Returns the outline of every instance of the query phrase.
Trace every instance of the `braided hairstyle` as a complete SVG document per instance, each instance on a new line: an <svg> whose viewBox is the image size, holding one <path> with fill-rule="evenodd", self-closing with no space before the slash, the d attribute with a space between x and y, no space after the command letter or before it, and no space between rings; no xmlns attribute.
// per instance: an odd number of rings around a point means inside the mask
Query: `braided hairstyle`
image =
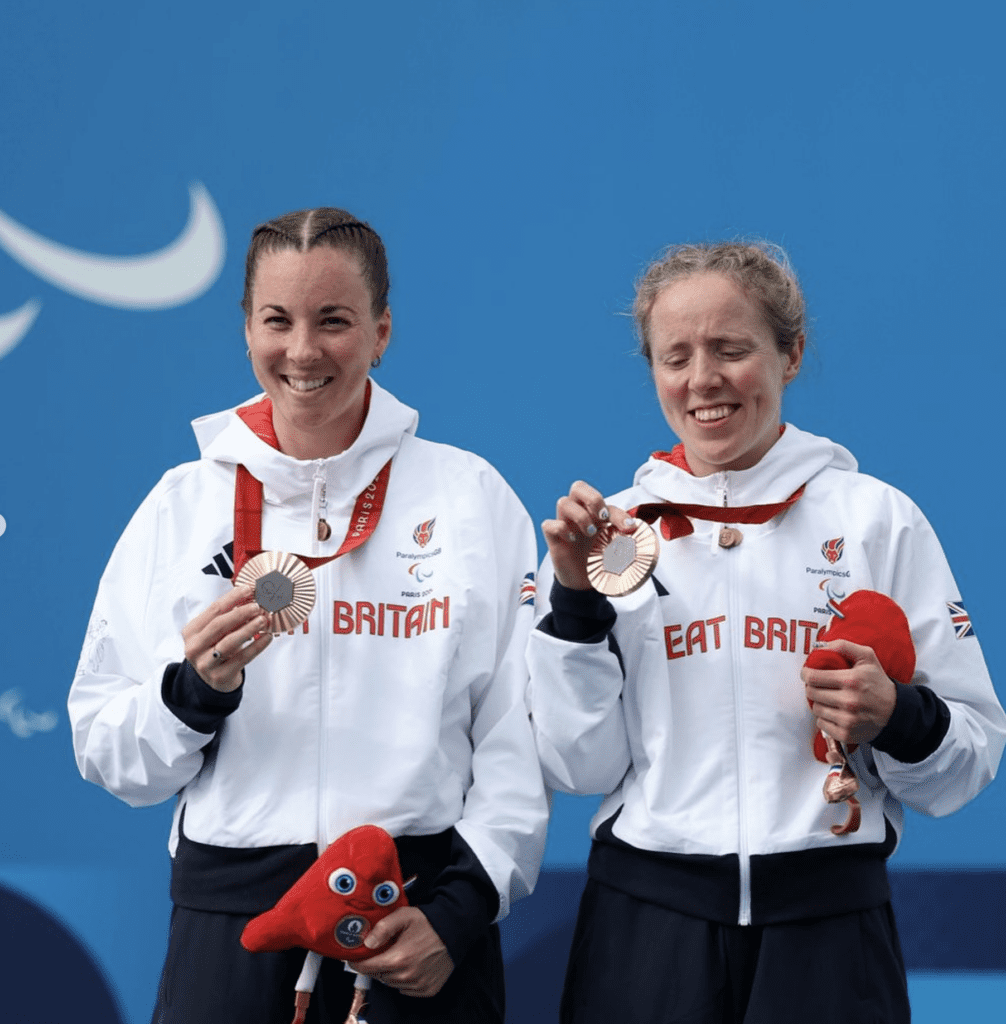
<svg viewBox="0 0 1006 1024"><path fill-rule="evenodd" d="M259 259L261 255L289 249L305 252L322 245L354 254L360 262L360 269L371 296L371 309L375 320L387 309L390 284L386 254L382 239L366 222L359 220L347 211L337 208L322 207L288 213L260 225L254 229L246 258L244 292L241 302L246 318L251 315L252 292Z"/></svg>

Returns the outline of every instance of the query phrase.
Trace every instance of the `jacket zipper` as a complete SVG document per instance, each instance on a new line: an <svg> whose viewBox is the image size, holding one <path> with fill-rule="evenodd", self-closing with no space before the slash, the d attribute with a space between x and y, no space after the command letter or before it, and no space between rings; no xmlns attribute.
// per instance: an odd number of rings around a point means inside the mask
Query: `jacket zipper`
<svg viewBox="0 0 1006 1024"><path fill-rule="evenodd" d="M738 855L739 861L739 893L738 926L751 925L751 894L750 859L748 841L748 812L746 796L746 764L743 722L743 687L740 675L741 670L740 631L734 628L731 632L731 644L732 650L731 669L735 714L735 739L737 754L736 771ZM740 615L736 577L736 558L727 554L730 615L732 622L740 622ZM725 473L721 484L723 508L728 506L728 491ZM713 532L715 544L717 531L714 526Z"/></svg>
<svg viewBox="0 0 1006 1024"><path fill-rule="evenodd" d="M328 601L328 572L316 571L314 575L318 598L316 606L319 611L317 628L321 634L319 638L320 658L318 668L319 713L318 764L318 784L317 793L318 805L317 840L319 855L326 848L330 831L326 768L328 761L328 726L330 707L328 688L330 647L331 638L325 624ZM312 552L317 555L320 550L317 525L325 504L325 493L326 485L323 460L316 460L311 517Z"/></svg>

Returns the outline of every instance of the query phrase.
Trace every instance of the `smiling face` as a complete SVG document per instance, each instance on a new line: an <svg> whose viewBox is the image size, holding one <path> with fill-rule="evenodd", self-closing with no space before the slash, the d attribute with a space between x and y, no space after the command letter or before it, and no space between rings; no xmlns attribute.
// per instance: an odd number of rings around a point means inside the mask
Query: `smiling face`
<svg viewBox="0 0 1006 1024"><path fill-rule="evenodd" d="M696 476L705 476L721 470L739 470L753 467L778 439L783 389L799 372L804 346L802 335L789 353L781 352L763 317L760 305L729 277L713 273L699 273L674 282L661 291L651 307L649 322L653 374L659 400L668 423L683 444L688 462Z"/></svg>
<svg viewBox="0 0 1006 1024"><path fill-rule="evenodd" d="M282 451L299 459L325 458L346 450L358 436L364 420L366 382L372 361L384 352L391 334L391 312L387 307L376 319L371 309L372 299L355 254L321 245L304 252L288 249L263 254L259 259L251 295L251 310L246 322L246 338L256 378L272 401L274 427Z"/></svg>

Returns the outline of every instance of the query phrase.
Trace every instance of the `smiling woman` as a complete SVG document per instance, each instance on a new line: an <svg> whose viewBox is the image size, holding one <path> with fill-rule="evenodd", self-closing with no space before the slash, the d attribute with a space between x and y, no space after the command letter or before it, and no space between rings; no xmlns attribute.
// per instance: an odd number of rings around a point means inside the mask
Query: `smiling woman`
<svg viewBox="0 0 1006 1024"><path fill-rule="evenodd" d="M975 638L957 633L952 615L962 601L934 532L909 498L858 472L845 448L781 422L783 392L799 371L804 348L804 302L784 254L774 245L723 244L676 246L650 267L639 283L634 315L665 419L681 443L656 453L636 472L633 486L607 500L585 481L575 483L542 529L550 550L539 580L540 617L529 641L529 703L546 781L561 791L606 795L593 821L589 874L570 954L561 1012L562 1024L592 1024L625 1019L644 1024L759 1024L766 1021L909 1021L906 982L885 868L903 827L903 805L944 816L973 798L994 776L1006 737L1006 724ZM894 682L884 651L891 636L873 647L842 638L843 600L854 591L881 591L903 609L915 643L916 675ZM639 517L657 525L664 539L651 582L610 601L590 589L588 566L602 544L640 531ZM850 964L855 984L836 984L836 964ZM827 642L808 659L832 612ZM853 814L840 807L858 789Z"/></svg>
<svg viewBox="0 0 1006 1024"><path fill-rule="evenodd" d="M283 250L261 256L254 280L250 311L246 323L246 338L255 375L272 402L274 427L282 450L300 459L324 458L342 453L353 443L363 425L367 377L385 351L391 335L391 312L387 306L376 318L371 309L371 296L355 254L325 246L303 252Z"/></svg>
<svg viewBox="0 0 1006 1024"><path fill-rule="evenodd" d="M799 372L805 340L802 333L788 351L780 350L759 303L730 278L704 272L664 288L650 307L647 332L651 340L651 365L658 397L667 422L684 444L693 472L704 477L718 470L739 470L752 468L778 439L783 389Z"/></svg>
<svg viewBox="0 0 1006 1024"><path fill-rule="evenodd" d="M304 951L246 952L239 940L247 920L270 909L327 846L358 825L379 825L394 837L404 877L417 876L408 899L362 938L373 954L353 966L375 980L369 1003L381 1024L420 1019L503 1022L503 973L496 919L535 884L548 810L526 709L524 649L533 611L527 593L536 559L533 529L517 498L493 468L473 454L416 438L417 416L369 378L392 335L386 257L378 234L344 210L325 208L289 214L256 228L248 255L243 305L249 356L265 395L194 423L203 458L170 471L134 515L103 576L69 703L78 764L83 775L134 805L178 797L171 837L173 924L154 1019L160 1024L267 1024L289 1018ZM316 986L317 1021L343 1024L353 983L337 963L326 961Z"/></svg>

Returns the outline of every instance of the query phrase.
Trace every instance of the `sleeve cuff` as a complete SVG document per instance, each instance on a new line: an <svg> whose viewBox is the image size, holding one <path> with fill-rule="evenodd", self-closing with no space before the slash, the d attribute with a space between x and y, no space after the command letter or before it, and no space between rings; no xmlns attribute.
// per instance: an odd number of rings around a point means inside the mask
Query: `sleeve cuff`
<svg viewBox="0 0 1006 1024"><path fill-rule="evenodd" d="M161 689L163 702L170 711L187 726L200 733L211 734L217 731L225 718L239 706L243 691L243 685L232 692L220 692L209 686L198 674L187 660L181 663L170 663L163 674Z"/></svg>
<svg viewBox="0 0 1006 1024"><path fill-rule="evenodd" d="M896 683L896 705L888 723L872 742L874 748L903 763L918 763L929 757L939 747L947 733L950 723L950 710L943 700L931 689L923 685L909 685Z"/></svg>
<svg viewBox="0 0 1006 1024"><path fill-rule="evenodd" d="M456 968L461 963L473 943L487 930L499 911L499 895L493 883L470 847L455 829L452 840L451 861L436 878L430 899L419 907L447 949Z"/></svg>
<svg viewBox="0 0 1006 1024"><path fill-rule="evenodd" d="M551 612L542 619L537 628L558 639L580 643L597 643L602 641L612 629L617 617L613 606L607 597L591 589L581 591L570 589L554 580L550 596Z"/></svg>

